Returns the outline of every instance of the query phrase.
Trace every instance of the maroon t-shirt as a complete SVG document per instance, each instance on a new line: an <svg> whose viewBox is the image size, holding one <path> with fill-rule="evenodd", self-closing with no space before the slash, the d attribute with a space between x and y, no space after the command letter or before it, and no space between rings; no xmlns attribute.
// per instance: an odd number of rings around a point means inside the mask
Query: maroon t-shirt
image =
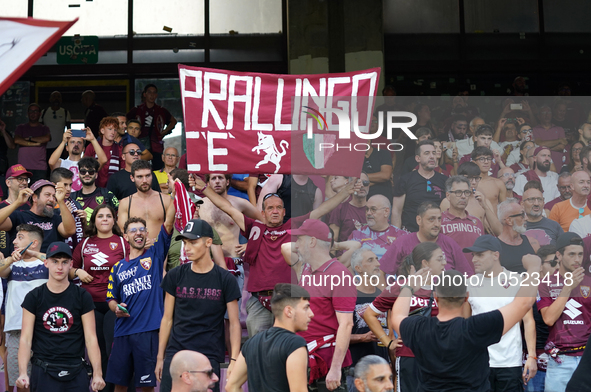
<svg viewBox="0 0 591 392"><path fill-rule="evenodd" d="M170 121L172 116L168 110L160 106L155 104L152 108L148 108L146 104L143 103L132 109L126 115L127 119L136 119L140 121L142 127L139 139L150 136L151 147L149 151L163 153L163 137L161 133Z"/></svg>
<svg viewBox="0 0 591 392"><path fill-rule="evenodd" d="M110 146L103 146L100 140L99 141L107 157L107 161L99 171L96 182L96 187L106 188L109 177L121 169L122 157L122 149L120 145L115 143ZM93 144L89 144L86 149L84 155L97 158Z"/></svg>
<svg viewBox="0 0 591 392"><path fill-rule="evenodd" d="M94 278L90 283L82 283L82 287L90 293L94 302L105 302L107 294L107 287L111 269L113 265L125 258L129 251L129 244L123 238L114 234L108 238L90 237L78 245L73 252L73 268L81 268Z"/></svg>
<svg viewBox="0 0 591 392"><path fill-rule="evenodd" d="M547 342L553 342L560 351L578 348L586 345L588 339L591 332L591 277L585 275L582 282L576 287L572 291L563 311L558 319L553 326L549 327L549 334ZM539 286L539 299L537 303L538 309L541 310L551 305L559 295L564 285L564 279L559 273L550 277L550 285L543 281ZM584 351L580 350L574 353L568 353L565 355L578 356L582 356Z"/></svg>
<svg viewBox="0 0 591 392"><path fill-rule="evenodd" d="M462 219L453 215L447 210L442 213L441 232L457 242L461 248L471 247L477 238L485 234L482 222L477 218L466 213L466 217ZM464 253L465 256L468 262L472 263L472 253Z"/></svg>
<svg viewBox="0 0 591 392"><path fill-rule="evenodd" d="M374 300L370 306L375 312L386 312L392 309L393 306L400 293L401 288L395 284L386 289ZM409 313L410 313L418 309L428 307L431 294L431 290L420 288L411 298ZM402 347L396 348L396 356L409 357L414 357L413 351L402 343ZM438 307L437 302L433 300L431 311L431 317L436 317L438 314ZM402 342L404 342L404 337L401 335Z"/></svg>
<svg viewBox="0 0 591 392"><path fill-rule="evenodd" d="M337 241L338 242L346 241L354 230L360 229L362 225L366 223L366 219L365 206L361 207L352 206L349 202L345 202L336 207L334 211L330 214L329 223L340 227L339 235Z"/></svg>
<svg viewBox="0 0 591 392"><path fill-rule="evenodd" d="M46 170L48 169L46 154L46 143L39 146L20 146L18 153L18 163L22 164L28 170ZM17 125L15 132L15 137L19 136L25 139L29 137L33 138L38 137L45 136L50 133L50 129L46 126L41 124L38 126L32 126L28 123Z"/></svg>
<svg viewBox="0 0 591 392"><path fill-rule="evenodd" d="M420 243L417 233L410 233L400 237L394 241L388 250L380 260L382 271L391 275L396 274L400 265L405 257L413 252L414 247ZM447 263L445 269L453 269L463 273L465 272L470 276L474 274L473 265L467 261L459 245L451 238L443 234L439 234L436 242L445 254Z"/></svg>
<svg viewBox="0 0 591 392"><path fill-rule="evenodd" d="M245 229L241 234L248 238L248 245L244 259L244 261L250 263L249 276L247 286L247 292L255 292L273 289L277 283L292 283L292 269L285 261L281 253L281 245L291 241L291 236L288 232L291 228L291 219L277 227L269 227L244 215Z"/></svg>
<svg viewBox="0 0 591 392"><path fill-rule="evenodd" d="M357 290L353 283L342 282L343 275L352 277L348 269L336 259L331 259L314 271L307 266L302 272L300 283L310 293L310 307L314 314L307 330L298 332L308 343L332 334L336 335L339 325L335 312L354 313L357 297ZM334 352L334 346L320 349L316 351L330 369ZM352 362L350 351L348 350L341 367L351 366ZM337 285L335 277L335 286L331 288L331 276L338 276L342 281ZM324 285L325 275L328 284Z"/></svg>

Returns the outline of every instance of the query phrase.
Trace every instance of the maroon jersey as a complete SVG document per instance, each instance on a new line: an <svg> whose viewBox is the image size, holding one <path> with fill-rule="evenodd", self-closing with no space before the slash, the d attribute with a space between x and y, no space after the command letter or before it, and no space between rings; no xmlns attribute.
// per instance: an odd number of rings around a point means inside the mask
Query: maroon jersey
<svg viewBox="0 0 591 392"><path fill-rule="evenodd" d="M386 289L374 300L370 306L377 313L390 311L393 305L398 297L401 289L398 285L392 285ZM411 298L409 313L419 309L427 307L429 303L432 291L420 288ZM407 347L402 343L402 346L396 349L396 356L409 357L414 357L414 355L410 348ZM438 314L438 307L437 302L433 300L431 311L431 317L436 317ZM401 336L402 342L404 341L404 336Z"/></svg>
<svg viewBox="0 0 591 392"><path fill-rule="evenodd" d="M334 211L330 215L329 224L333 224L340 228L338 239L335 240L338 242L346 241L354 230L359 230L362 225L366 223L366 217L365 206L359 207L354 206L348 202L345 202L336 207Z"/></svg>
<svg viewBox="0 0 591 392"><path fill-rule="evenodd" d="M118 144L115 143L110 146L105 146L99 141L107 158L107 162L102 167L99 171L96 182L97 187L105 188L109 177L120 170L122 159L122 147ZM86 149L84 155L97 158L93 144L89 144Z"/></svg>
<svg viewBox="0 0 591 392"><path fill-rule="evenodd" d="M123 238L114 234L108 238L88 237L73 250L73 268L81 268L94 278L90 283L82 283L82 287L90 293L94 302L104 302L107 295L107 288L111 267L124 258L129 252L129 244Z"/></svg>
<svg viewBox="0 0 591 392"><path fill-rule="evenodd" d="M470 215L466 212L466 217L464 218L457 217L453 215L447 210L442 213L441 232L457 242L461 248L470 247L474 244L474 241L485 233L481 220L475 217ZM472 260L472 253L465 253L466 258L471 264Z"/></svg>
<svg viewBox="0 0 591 392"><path fill-rule="evenodd" d="M143 103L130 110L127 114L127 119L136 119L140 121L141 129L140 138L150 137L151 151L162 153L163 151L163 137L161 132L165 129L166 125L169 124L172 117L168 110L156 104L152 107L148 109L147 104Z"/></svg>
<svg viewBox="0 0 591 392"><path fill-rule="evenodd" d="M566 355L579 356L583 355L583 351L580 347L585 346L591 332L591 277L585 275L583 281L576 287L572 291L563 311L557 321L549 329L548 343L552 342L560 351L571 350L579 348L579 350L573 353L566 353ZM551 305L559 295L564 285L564 279L559 273L550 277L550 284L544 282L539 285L539 298L537 304L539 311Z"/></svg>

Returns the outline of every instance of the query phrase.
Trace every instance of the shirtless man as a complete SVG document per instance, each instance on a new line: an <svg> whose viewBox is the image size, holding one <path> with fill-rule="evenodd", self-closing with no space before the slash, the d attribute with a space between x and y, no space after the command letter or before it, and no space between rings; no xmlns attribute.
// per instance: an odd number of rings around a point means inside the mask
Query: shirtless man
<svg viewBox="0 0 591 392"><path fill-rule="evenodd" d="M476 147L472 153L472 161L479 166L481 173L481 179L478 185L478 191L485 195L492 205L494 211L496 211L497 205L506 199L506 190L505 185L501 180L489 176L489 172L492 162L493 156L493 152L489 149L485 147Z"/></svg>
<svg viewBox="0 0 591 392"><path fill-rule="evenodd" d="M118 223L120 227L124 227L125 223L131 217L139 217L145 219L148 232L146 238L152 238L155 242L166 217L166 210L172 201L170 197L154 190L151 188L153 177L150 163L143 160L137 160L131 166L131 178L137 189L136 193L125 198L120 201L118 213ZM149 237L150 234L155 237Z"/></svg>
<svg viewBox="0 0 591 392"><path fill-rule="evenodd" d="M467 213L481 220L486 231L495 235L499 235L502 230L502 226L497 216L496 208L493 208L492 203L484 196L482 192L477 189L481 180L481 175L480 168L473 162L465 162L458 169L458 175L466 177L470 182L470 187L473 191L468 200L468 203L465 209ZM450 206L448 198L442 200L440 207L442 211L448 210Z"/></svg>
<svg viewBox="0 0 591 392"><path fill-rule="evenodd" d="M213 228L217 231L223 243L222 248L225 256L234 258L242 256L243 248L239 243L240 228L229 216L211 202L209 198L203 198L204 203L200 206L200 218L211 224ZM217 174L207 174L205 177L207 186L214 190L217 194L229 201L238 211L252 219L263 221L261 213L248 200L227 194L231 175Z"/></svg>

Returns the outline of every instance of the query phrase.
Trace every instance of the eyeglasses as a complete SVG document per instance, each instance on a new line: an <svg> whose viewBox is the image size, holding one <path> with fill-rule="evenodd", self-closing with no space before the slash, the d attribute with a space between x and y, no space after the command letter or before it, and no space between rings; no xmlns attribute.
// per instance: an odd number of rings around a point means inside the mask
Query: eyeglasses
<svg viewBox="0 0 591 392"><path fill-rule="evenodd" d="M79 173L82 175L86 175L87 174L92 176L93 175L97 172L96 171L92 169L79 169Z"/></svg>
<svg viewBox="0 0 591 392"><path fill-rule="evenodd" d="M427 180L427 192L431 192L432 191L431 182L430 180Z"/></svg>
<svg viewBox="0 0 591 392"><path fill-rule="evenodd" d="M24 177L10 177L10 179L15 180L19 183L24 184L29 184L30 182L30 178Z"/></svg>
<svg viewBox="0 0 591 392"><path fill-rule="evenodd" d="M387 207L383 207L379 208L375 207L365 207L366 214L368 212L372 212L370 213L374 214L378 211L384 209L388 208Z"/></svg>
<svg viewBox="0 0 591 392"><path fill-rule="evenodd" d="M544 263L549 263L551 267L555 267L557 265L558 261L555 257L554 259L550 260L545 260L541 262Z"/></svg>
<svg viewBox="0 0 591 392"><path fill-rule="evenodd" d="M472 191L470 190L457 190L453 191L448 192L452 194L453 194L458 197L461 197L463 194L465 197L469 197L472 193Z"/></svg>
<svg viewBox="0 0 591 392"><path fill-rule="evenodd" d="M544 201L545 200L541 197L533 197L531 198L526 199L522 200L525 202L532 203L543 203Z"/></svg>
<svg viewBox="0 0 591 392"><path fill-rule="evenodd" d="M165 157L176 157L174 158L178 157L178 155L172 154L164 154Z"/></svg>
<svg viewBox="0 0 591 392"><path fill-rule="evenodd" d="M526 129L528 130L521 130L520 133L525 134L533 133L532 132L532 130L530 129Z"/></svg>
<svg viewBox="0 0 591 392"><path fill-rule="evenodd" d="M474 160L477 161L478 161L482 163L493 161L491 160L494 158L490 157L480 157Z"/></svg>
<svg viewBox="0 0 591 392"><path fill-rule="evenodd" d="M516 176L516 174L512 173L505 173L500 177L509 178L515 178Z"/></svg>
<svg viewBox="0 0 591 392"><path fill-rule="evenodd" d="M573 148L572 151L575 152L579 151L579 152L583 149L581 148Z"/></svg>
<svg viewBox="0 0 591 392"><path fill-rule="evenodd" d="M212 367L211 369L203 371L202 370L186 371L188 373L203 373L205 374L211 379L214 373L214 371ZM180 376L182 379L182 374Z"/></svg>
<svg viewBox="0 0 591 392"><path fill-rule="evenodd" d="M269 198L272 197L276 197L280 198L280 196L276 193L270 193L266 195L265 195L263 199L263 201L265 201Z"/></svg>
<svg viewBox="0 0 591 392"><path fill-rule="evenodd" d="M139 150L130 150L127 152L122 153L124 154L129 154L133 156L136 155L141 155L142 151L138 149Z"/></svg>
<svg viewBox="0 0 591 392"><path fill-rule="evenodd" d="M132 234L134 234L138 232L143 233L147 231L146 227L142 227L138 228L132 228L128 229L128 232Z"/></svg>
<svg viewBox="0 0 591 392"><path fill-rule="evenodd" d="M524 218L526 214L525 213L523 210L522 212L518 214L510 215L509 218L515 218L519 217Z"/></svg>

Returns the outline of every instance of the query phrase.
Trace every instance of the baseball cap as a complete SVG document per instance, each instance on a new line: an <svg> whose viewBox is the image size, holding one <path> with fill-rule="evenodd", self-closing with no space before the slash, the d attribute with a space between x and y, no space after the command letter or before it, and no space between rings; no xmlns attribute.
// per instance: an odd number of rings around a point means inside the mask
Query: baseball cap
<svg viewBox="0 0 591 392"><path fill-rule="evenodd" d="M543 146L541 146L537 147L534 151L533 156L537 156L542 150L546 149L550 151L551 150L547 147Z"/></svg>
<svg viewBox="0 0 591 392"><path fill-rule="evenodd" d="M22 175L26 175L31 178L33 174L31 172L27 171L25 167L21 164L17 164L12 166L7 170L6 175L5 177L8 178L13 177L17 177Z"/></svg>
<svg viewBox="0 0 591 392"><path fill-rule="evenodd" d="M331 242L332 236L328 226L323 222L319 220L313 219L306 219L303 223L298 229L292 230L290 234L297 236L307 235L318 239L324 241Z"/></svg>
<svg viewBox="0 0 591 392"><path fill-rule="evenodd" d="M572 232L567 232L559 236L556 242L556 249L559 250L567 246L572 245L579 245L583 246L582 238L577 234Z"/></svg>
<svg viewBox="0 0 591 392"><path fill-rule="evenodd" d="M495 252L501 252L501 245L498 239L491 235L484 235L477 238L472 247L468 247L463 249L463 253L478 252L492 251Z"/></svg>
<svg viewBox="0 0 591 392"><path fill-rule="evenodd" d="M50 258L55 256L59 254L64 254L71 258L72 256L71 250L70 248L66 243L57 241L50 244L48 248L47 247L46 258Z"/></svg>
<svg viewBox="0 0 591 392"><path fill-rule="evenodd" d="M199 219L194 219L189 221L185 227L178 236L175 237L176 242L182 239L188 239L192 240L197 239L202 237L206 237L213 238L213 230L209 223L203 220Z"/></svg>
<svg viewBox="0 0 591 392"><path fill-rule="evenodd" d="M51 186L55 188L56 185L52 182L42 179L37 181L29 188L33 191L35 191L45 186Z"/></svg>

